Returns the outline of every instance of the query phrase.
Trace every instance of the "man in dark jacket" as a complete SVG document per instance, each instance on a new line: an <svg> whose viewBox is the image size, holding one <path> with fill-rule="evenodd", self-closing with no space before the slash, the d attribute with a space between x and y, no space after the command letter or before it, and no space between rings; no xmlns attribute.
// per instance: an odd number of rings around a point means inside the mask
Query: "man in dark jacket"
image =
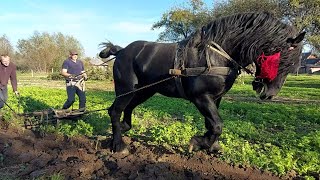
<svg viewBox="0 0 320 180"><path fill-rule="evenodd" d="M63 62L61 74L65 77L66 81L67 96L68 96L67 100L64 104L62 108L67 109L74 103L75 99L75 94L77 94L79 98L79 109L80 111L84 111L86 106L86 99L84 86L85 86L84 82L87 78L87 76L84 70L84 66L82 61L78 59L78 54L75 50L71 50L69 56L70 57Z"/></svg>
<svg viewBox="0 0 320 180"><path fill-rule="evenodd" d="M16 66L11 61L10 63L10 58L8 54L3 54L1 55L0 74L0 109L3 108L8 98L7 83L8 85L9 78L14 92L17 97L19 94L17 90L17 85Z"/></svg>

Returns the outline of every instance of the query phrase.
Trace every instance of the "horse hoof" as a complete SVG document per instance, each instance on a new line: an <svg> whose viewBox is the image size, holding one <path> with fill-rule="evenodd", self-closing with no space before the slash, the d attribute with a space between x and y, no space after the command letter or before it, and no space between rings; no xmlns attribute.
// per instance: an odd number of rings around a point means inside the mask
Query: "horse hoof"
<svg viewBox="0 0 320 180"><path fill-rule="evenodd" d="M191 143L189 146L188 152L191 153L192 153L193 149L193 145Z"/></svg>
<svg viewBox="0 0 320 180"><path fill-rule="evenodd" d="M119 153L122 155L126 155L125 156L130 154L130 153L128 149L129 148L124 148L124 149L118 152Z"/></svg>
<svg viewBox="0 0 320 180"><path fill-rule="evenodd" d="M201 148L196 144L198 144L197 139L196 141L193 137L190 141L189 146L188 152L191 153L193 152L191 151L197 151Z"/></svg>
<svg viewBox="0 0 320 180"><path fill-rule="evenodd" d="M220 144L219 145L218 141L217 141L213 143L209 149L210 152L217 152L221 150L222 148Z"/></svg>
<svg viewBox="0 0 320 180"><path fill-rule="evenodd" d="M113 153L125 153L129 152L127 148L127 146L122 139L120 141L116 141L113 139L107 141L107 146L111 149L109 150Z"/></svg>

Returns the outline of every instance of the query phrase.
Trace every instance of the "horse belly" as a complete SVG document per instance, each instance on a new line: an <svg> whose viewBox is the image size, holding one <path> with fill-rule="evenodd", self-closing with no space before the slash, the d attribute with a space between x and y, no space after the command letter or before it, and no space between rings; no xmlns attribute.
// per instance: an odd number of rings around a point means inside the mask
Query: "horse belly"
<svg viewBox="0 0 320 180"><path fill-rule="evenodd" d="M224 76L210 76L206 77L200 77L194 78L188 81L186 81L186 94L190 97L196 97L200 95L207 94L213 95L214 96L218 96L222 94L227 91L229 90L227 89L226 88L226 82Z"/></svg>
<svg viewBox="0 0 320 180"><path fill-rule="evenodd" d="M157 92L165 96L170 97L178 98L182 98L182 96L180 95L175 83L176 82L171 82L167 83L158 88L157 88L156 92Z"/></svg>

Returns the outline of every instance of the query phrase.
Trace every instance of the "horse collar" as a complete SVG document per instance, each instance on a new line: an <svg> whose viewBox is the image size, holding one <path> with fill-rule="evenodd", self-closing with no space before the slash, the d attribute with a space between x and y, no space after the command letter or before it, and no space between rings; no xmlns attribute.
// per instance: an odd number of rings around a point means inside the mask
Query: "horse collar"
<svg viewBox="0 0 320 180"><path fill-rule="evenodd" d="M174 62L174 67L173 69L169 69L169 74L177 77L176 80L176 84L181 87L180 78L178 77L182 76L186 77L193 76L198 76L202 75L211 76L215 76L219 75L226 76L230 74L231 68L229 67L215 67L211 66L210 58L209 60L207 57L207 67L199 67L187 68L185 67L184 56L185 50L182 44L177 44L175 57ZM179 93L184 96L182 91ZM208 55L209 54L205 55L208 56Z"/></svg>

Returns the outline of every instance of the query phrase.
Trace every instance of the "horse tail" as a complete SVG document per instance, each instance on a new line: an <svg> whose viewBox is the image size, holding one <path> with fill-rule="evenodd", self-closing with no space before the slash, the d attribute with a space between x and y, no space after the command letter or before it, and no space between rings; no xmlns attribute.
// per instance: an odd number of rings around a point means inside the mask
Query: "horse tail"
<svg viewBox="0 0 320 180"><path fill-rule="evenodd" d="M107 58L112 55L114 56L118 56L117 55L123 48L117 45L115 45L109 41L108 42L104 42L99 45L105 48L99 53L99 57L102 58Z"/></svg>

